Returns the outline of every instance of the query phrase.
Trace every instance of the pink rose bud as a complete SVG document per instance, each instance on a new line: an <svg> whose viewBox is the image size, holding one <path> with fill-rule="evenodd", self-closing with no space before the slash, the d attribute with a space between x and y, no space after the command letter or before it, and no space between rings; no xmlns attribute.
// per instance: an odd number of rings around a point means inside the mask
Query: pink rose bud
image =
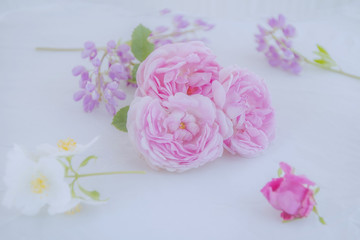
<svg viewBox="0 0 360 240"><path fill-rule="evenodd" d="M262 193L271 205L276 209L282 211L281 216L285 222L286 221L306 217L313 211L318 215L318 213L315 206L316 202L314 196L319 189L318 188L313 191L310 187L316 184L304 176L300 176L293 174L292 168L287 164L281 161L280 165L279 174L280 176L283 170L284 176L278 178L274 178L264 186L261 190ZM321 223L325 224L324 219L319 216L319 219Z"/></svg>

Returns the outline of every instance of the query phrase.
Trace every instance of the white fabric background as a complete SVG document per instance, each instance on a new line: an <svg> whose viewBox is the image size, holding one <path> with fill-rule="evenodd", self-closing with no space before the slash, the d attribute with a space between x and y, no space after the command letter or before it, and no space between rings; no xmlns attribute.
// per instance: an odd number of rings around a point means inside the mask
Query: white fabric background
<svg viewBox="0 0 360 240"><path fill-rule="evenodd" d="M105 197L111 197L109 203L101 206L86 206L76 215L67 215L26 217L0 206L0 239L160 239L360 239L360 81L304 65L302 75L294 76L269 66L262 54L256 52L254 38L257 23L265 23L266 17L283 12L297 28L296 49L310 57L317 43L321 43L346 71L360 75L360 3L355 1L270 1L186 1L172 2L164 1L75 1L15 1L0 2L0 134L0 176L2 176L8 151L14 142L30 148L45 142L56 144L59 139L71 137L84 144L97 135L100 139L88 153L100 156L98 161L90 164L87 171L146 170L147 175L100 176L81 180L84 186L96 189ZM78 88L78 80L71 75L72 67L84 63L79 53L37 52L33 49L38 46L69 47L81 47L84 41L93 39L99 46L111 39L129 38L132 29L139 23L152 27L171 21L158 16L157 11L166 7L186 13L191 16L203 16L216 25L215 29L205 34L211 41L209 45L217 55L221 65L237 64L253 71L264 78L271 92L277 120L277 137L266 153L255 159L244 159L226 154L220 159L203 167L180 174L152 171L137 155L125 135L110 125L112 118L101 108L88 115L82 111L81 104L73 102L72 95ZM319 213L327 220L328 226L321 225L314 214L305 219L286 224L281 223L280 212L273 210L259 191L276 173L279 161L285 161L296 168L297 173L306 175L320 186L321 190L317 197ZM127 89L128 99L121 104L126 105L131 101L133 90ZM0 198L5 190L0 182Z"/></svg>

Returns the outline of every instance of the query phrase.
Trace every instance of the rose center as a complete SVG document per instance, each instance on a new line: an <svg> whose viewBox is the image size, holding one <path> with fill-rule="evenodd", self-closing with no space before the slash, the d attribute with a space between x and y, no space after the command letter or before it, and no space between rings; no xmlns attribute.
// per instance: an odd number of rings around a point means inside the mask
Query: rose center
<svg viewBox="0 0 360 240"><path fill-rule="evenodd" d="M31 181L31 188L33 193L39 194L43 193L44 190L48 187L47 180L45 176L41 175L42 176L38 177Z"/></svg>
<svg viewBox="0 0 360 240"><path fill-rule="evenodd" d="M179 126L180 129L185 129L186 127L185 123L181 122Z"/></svg>

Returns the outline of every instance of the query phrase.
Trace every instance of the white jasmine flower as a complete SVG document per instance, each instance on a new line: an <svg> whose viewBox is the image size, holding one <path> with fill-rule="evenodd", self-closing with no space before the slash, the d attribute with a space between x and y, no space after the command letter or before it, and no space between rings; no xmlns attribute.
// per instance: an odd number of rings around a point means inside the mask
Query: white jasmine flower
<svg viewBox="0 0 360 240"><path fill-rule="evenodd" d="M66 204L67 206L71 200L71 195L69 185L66 183L64 175L64 168L55 158L45 154L43 155L39 154L36 158L32 158L23 151L20 147L15 145L8 155L8 161L4 178L6 189L5 195L2 204L9 208L15 208L19 210L24 214L29 215L36 215L42 207L47 206L49 214L54 214L60 212Z"/></svg>

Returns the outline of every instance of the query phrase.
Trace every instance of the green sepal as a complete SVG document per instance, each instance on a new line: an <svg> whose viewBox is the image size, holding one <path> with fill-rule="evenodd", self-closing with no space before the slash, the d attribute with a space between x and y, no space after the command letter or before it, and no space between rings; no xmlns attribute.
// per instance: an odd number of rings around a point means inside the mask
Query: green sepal
<svg viewBox="0 0 360 240"><path fill-rule="evenodd" d="M283 171L280 167L277 172L278 177L281 177L283 173Z"/></svg>
<svg viewBox="0 0 360 240"><path fill-rule="evenodd" d="M127 132L126 124L127 122L127 115L129 108L129 106L124 106L126 107L121 108L116 114L113 119L112 124L113 125L119 130L125 132Z"/></svg>
<svg viewBox="0 0 360 240"><path fill-rule="evenodd" d="M314 195L315 195L320 191L320 187L318 187L314 189Z"/></svg>
<svg viewBox="0 0 360 240"><path fill-rule="evenodd" d="M154 44L149 42L148 39L151 33L151 30L147 28L140 24L134 30L132 34L131 46L131 50L134 55L140 62L144 61L149 54L154 50Z"/></svg>
<svg viewBox="0 0 360 240"><path fill-rule="evenodd" d="M95 191L96 190L92 191L89 191L85 189L78 184L78 186L82 193L83 193L87 196L91 198L93 200L98 201L103 201L101 200L100 200L100 196L99 192Z"/></svg>
<svg viewBox="0 0 360 240"><path fill-rule="evenodd" d="M324 225L326 225L326 223L324 219L324 218L319 216L319 221Z"/></svg>
<svg viewBox="0 0 360 240"><path fill-rule="evenodd" d="M89 161L93 159L97 159L97 156L93 155L89 156L83 160L79 166L79 168L86 166L89 162Z"/></svg>

